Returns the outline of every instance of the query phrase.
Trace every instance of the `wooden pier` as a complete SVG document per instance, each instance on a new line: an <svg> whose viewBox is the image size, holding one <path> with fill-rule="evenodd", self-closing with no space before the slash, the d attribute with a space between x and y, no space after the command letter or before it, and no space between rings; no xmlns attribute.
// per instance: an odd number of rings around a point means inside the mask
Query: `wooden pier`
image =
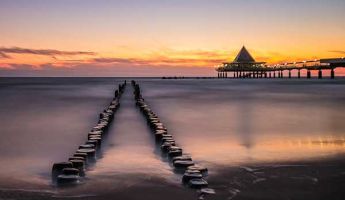
<svg viewBox="0 0 345 200"><path fill-rule="evenodd" d="M256 62L246 49L243 47L233 62L229 63L223 63L216 67L217 75L218 78L284 78L284 72L287 72L287 78L292 78L292 72L297 70L297 78L302 78L301 72L302 70L306 71L306 78L312 78L312 71L317 71L317 78L322 79L324 76L324 70L330 70L330 78L333 79L335 78L335 68L345 68L345 58L334 58L322 59L308 60L300 62L294 62L272 65L266 65L265 62Z"/></svg>

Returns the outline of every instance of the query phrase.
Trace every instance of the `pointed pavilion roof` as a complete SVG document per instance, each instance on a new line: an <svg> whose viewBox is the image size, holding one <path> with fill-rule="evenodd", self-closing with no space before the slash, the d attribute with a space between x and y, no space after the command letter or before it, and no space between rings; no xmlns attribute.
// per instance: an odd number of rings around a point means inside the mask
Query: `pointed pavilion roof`
<svg viewBox="0 0 345 200"><path fill-rule="evenodd" d="M244 45L234 60L233 63L255 63L255 62L254 58L253 58L245 47Z"/></svg>

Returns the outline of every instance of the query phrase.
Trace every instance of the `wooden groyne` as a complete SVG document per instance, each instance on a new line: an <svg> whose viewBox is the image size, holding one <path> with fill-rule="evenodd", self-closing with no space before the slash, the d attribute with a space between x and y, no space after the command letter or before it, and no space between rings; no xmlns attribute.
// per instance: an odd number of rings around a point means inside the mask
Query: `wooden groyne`
<svg viewBox="0 0 345 200"><path fill-rule="evenodd" d="M163 157L167 158L174 168L175 173L183 173L182 183L192 188L201 189L201 195L205 195L207 194L214 193L214 190L208 188L208 183L205 178L208 173L208 168L195 164L190 155L184 153L183 149L179 147L171 134L169 134L168 130L157 115L153 111L145 101L142 96L140 86L135 81L131 81L132 85L134 89L134 97L137 105L145 117L150 128L151 128L153 137L155 140L158 147L161 152Z"/></svg>
<svg viewBox="0 0 345 200"><path fill-rule="evenodd" d="M114 93L114 97L107 108L104 109L99 115L99 119L96 125L92 127L90 132L87 134L87 138L85 143L78 146L76 151L66 160L68 161L54 163L52 167L52 180L54 184L60 185L73 184L78 183L81 179L81 177L84 177L88 166L92 165L97 159L100 154L102 141L106 138L108 131L109 126L113 120L115 112L117 111L120 106L120 100L121 96L125 89L126 85L126 81L122 84L120 84Z"/></svg>

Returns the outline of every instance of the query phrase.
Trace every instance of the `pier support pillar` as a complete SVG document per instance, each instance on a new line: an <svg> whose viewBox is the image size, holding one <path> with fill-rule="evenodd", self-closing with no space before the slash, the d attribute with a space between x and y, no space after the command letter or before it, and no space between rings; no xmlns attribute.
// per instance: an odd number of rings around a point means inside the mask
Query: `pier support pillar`
<svg viewBox="0 0 345 200"><path fill-rule="evenodd" d="M311 72L308 68L307 73L307 78L310 79L311 77Z"/></svg>
<svg viewBox="0 0 345 200"><path fill-rule="evenodd" d="M331 70L331 79L334 79L335 77L335 72L333 67Z"/></svg>
<svg viewBox="0 0 345 200"><path fill-rule="evenodd" d="M291 78L291 70L288 70L288 77Z"/></svg>
<svg viewBox="0 0 345 200"><path fill-rule="evenodd" d="M301 78L300 68L299 70L298 68L298 78Z"/></svg>
<svg viewBox="0 0 345 200"><path fill-rule="evenodd" d="M276 71L274 71L273 74L273 78L276 78Z"/></svg>
<svg viewBox="0 0 345 200"><path fill-rule="evenodd" d="M322 79L322 71L323 70L319 69L318 74L318 78L321 79Z"/></svg>
<svg viewBox="0 0 345 200"><path fill-rule="evenodd" d="M272 75L270 70L269 74L269 78L272 78Z"/></svg>

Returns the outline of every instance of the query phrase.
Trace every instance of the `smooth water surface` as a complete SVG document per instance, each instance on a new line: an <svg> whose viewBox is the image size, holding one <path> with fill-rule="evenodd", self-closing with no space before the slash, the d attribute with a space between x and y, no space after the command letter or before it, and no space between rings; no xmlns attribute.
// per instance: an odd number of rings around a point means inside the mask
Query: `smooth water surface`
<svg viewBox="0 0 345 200"><path fill-rule="evenodd" d="M336 156L343 156L345 151L345 80L221 80L180 80L138 79L144 98L159 116L179 145L198 163L206 165L210 170L210 175L220 173L219 169L228 166L245 165L255 163L292 161L297 160L323 159ZM83 194L87 191L93 194L133 185L149 183L151 179L158 178L169 184L179 185L179 175L173 173L171 166L158 154L148 128L144 119L134 104L132 89L129 85L121 100L121 106L109 131L109 135L102 149L102 157L87 173L86 181L78 187L58 190L50 183L50 172L52 163L65 160L85 141L87 133L97 121L98 115L110 102L115 89L122 79L106 78L0 78L0 122L1 126L0 155L1 159L0 172L0 188L37 189L69 194ZM98 184L103 187L93 187Z"/></svg>

